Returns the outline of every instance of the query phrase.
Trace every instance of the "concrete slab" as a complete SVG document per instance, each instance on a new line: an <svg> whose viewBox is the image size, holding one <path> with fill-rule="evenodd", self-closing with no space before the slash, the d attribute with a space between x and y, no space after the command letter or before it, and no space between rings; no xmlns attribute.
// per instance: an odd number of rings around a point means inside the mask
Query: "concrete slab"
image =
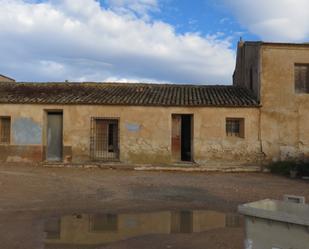
<svg viewBox="0 0 309 249"><path fill-rule="evenodd" d="M263 248L284 249L298 248L299 249L308 249L309 241L309 205L305 204L300 204L287 201L279 201L267 199L261 201L245 204L238 207L239 212L245 216L245 226L246 230L245 249L259 249Z"/></svg>
<svg viewBox="0 0 309 249"><path fill-rule="evenodd" d="M238 207L239 212L244 215L254 217L266 219L275 221L279 221L287 223L309 226L309 204L294 203L285 201L281 201L266 199L261 201L245 204Z"/></svg>
<svg viewBox="0 0 309 249"><path fill-rule="evenodd" d="M244 165L221 165L219 164L201 165L193 163L186 163L184 164L180 163L164 165L151 165L145 164L141 165L131 164L125 164L117 162L118 163L99 163L77 164L51 163L43 163L42 165L45 167L56 167L79 168L90 168L113 169L125 170L148 171L170 171L193 172L224 172L229 173L248 172L246 173L262 172L262 168L260 166Z"/></svg>

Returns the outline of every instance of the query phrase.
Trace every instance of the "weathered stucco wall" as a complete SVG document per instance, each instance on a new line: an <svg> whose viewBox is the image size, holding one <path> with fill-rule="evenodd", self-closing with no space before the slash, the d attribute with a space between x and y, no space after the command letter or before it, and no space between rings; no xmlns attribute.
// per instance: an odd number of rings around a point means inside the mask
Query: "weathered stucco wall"
<svg viewBox="0 0 309 249"><path fill-rule="evenodd" d="M206 163L212 161L227 161L254 162L260 154L259 129L259 110L255 108L192 108L113 106L67 105L63 106L41 105L28 105L1 105L1 115L11 116L12 124L12 146L0 146L0 161L40 161L45 159L44 155L46 115L45 110L63 110L63 122L64 157L72 156L72 162L86 162L90 160L90 117L114 117L119 118L120 138L120 161L130 163L171 163L171 138L172 114L194 114L194 141L193 148L194 160L199 163ZM226 117L245 118L245 138L226 137L225 122ZM18 145L18 150L13 149Z"/></svg>
<svg viewBox="0 0 309 249"><path fill-rule="evenodd" d="M294 158L302 159L303 158L309 158L309 94L295 94L294 78L294 63L309 63L309 51L308 46L268 45L263 45L262 50L261 94L261 135L263 150L269 160L286 160Z"/></svg>

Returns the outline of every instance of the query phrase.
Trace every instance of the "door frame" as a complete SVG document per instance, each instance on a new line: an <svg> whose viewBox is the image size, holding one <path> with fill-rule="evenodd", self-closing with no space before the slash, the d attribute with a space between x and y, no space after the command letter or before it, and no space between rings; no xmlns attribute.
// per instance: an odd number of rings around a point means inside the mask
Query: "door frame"
<svg viewBox="0 0 309 249"><path fill-rule="evenodd" d="M44 112L44 121L43 140L43 146L44 144L43 151L43 155L44 161L53 162L63 162L64 156L64 144L63 140L64 136L64 114L63 109L45 109ZM62 116L62 142L61 147L62 145L61 152L61 159L58 161L48 161L48 114L51 114L49 113L61 114Z"/></svg>
<svg viewBox="0 0 309 249"><path fill-rule="evenodd" d="M171 137L171 157L173 162L180 163L194 163L194 114L192 113L172 113L171 116L171 133L170 131ZM182 122L182 116L190 116L191 120L191 139L190 143L191 147L191 160L189 161L184 161L181 159L182 151L182 145L181 147L182 141L181 133L182 127L181 128ZM180 135L179 133L180 138L180 142L179 140L180 146L180 157L177 161L175 158L173 154L174 153L173 146L173 117L174 117L176 116L180 117L180 123L179 127Z"/></svg>

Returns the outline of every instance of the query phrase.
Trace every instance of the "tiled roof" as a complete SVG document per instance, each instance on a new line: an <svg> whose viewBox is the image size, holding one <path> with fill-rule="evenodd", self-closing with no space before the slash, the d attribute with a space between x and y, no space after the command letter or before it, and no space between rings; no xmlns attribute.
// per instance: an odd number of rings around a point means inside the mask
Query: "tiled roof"
<svg viewBox="0 0 309 249"><path fill-rule="evenodd" d="M0 103L11 103L18 104L22 103L33 104L88 104L111 105L126 105L149 106L211 106L234 107L253 107L258 105L254 97L246 89L238 87L228 86L185 85L167 84L150 84L116 83L15 83L10 84L0 84Z"/></svg>
<svg viewBox="0 0 309 249"><path fill-rule="evenodd" d="M0 74L0 80L1 82L5 81L10 82L15 82L15 80L7 76Z"/></svg>

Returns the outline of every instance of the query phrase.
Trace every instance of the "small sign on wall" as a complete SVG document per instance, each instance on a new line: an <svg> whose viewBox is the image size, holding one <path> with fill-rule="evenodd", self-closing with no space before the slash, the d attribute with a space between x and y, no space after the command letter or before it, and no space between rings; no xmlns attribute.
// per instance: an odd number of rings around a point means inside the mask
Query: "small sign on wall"
<svg viewBox="0 0 309 249"><path fill-rule="evenodd" d="M127 130L131 132L139 132L141 128L141 125L137 124L126 123L125 125Z"/></svg>

